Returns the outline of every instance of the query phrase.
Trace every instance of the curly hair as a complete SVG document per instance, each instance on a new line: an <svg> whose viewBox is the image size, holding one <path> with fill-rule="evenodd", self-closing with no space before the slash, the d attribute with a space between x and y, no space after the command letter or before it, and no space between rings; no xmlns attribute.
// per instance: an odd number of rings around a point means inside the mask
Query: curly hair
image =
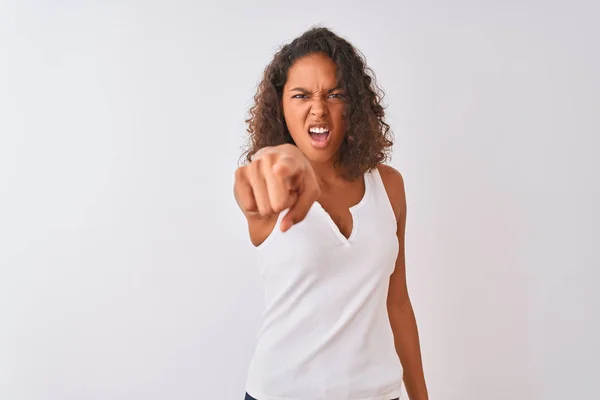
<svg viewBox="0 0 600 400"><path fill-rule="evenodd" d="M256 152L264 147L290 143L295 145L284 120L282 104L282 95L289 68L300 58L315 53L324 53L337 64L337 80L339 85L346 93L346 113L347 131L339 152L338 162L346 179L353 180L382 163L388 160L391 146L393 145L390 127L384 120L384 107L381 103L385 93L377 85L373 71L367 66L364 56L350 43L326 28L316 27L307 31L280 49L266 68L254 98L254 104L249 111L249 118L245 121L248 125L247 131L250 136L242 157L245 157L244 163L249 163Z"/></svg>

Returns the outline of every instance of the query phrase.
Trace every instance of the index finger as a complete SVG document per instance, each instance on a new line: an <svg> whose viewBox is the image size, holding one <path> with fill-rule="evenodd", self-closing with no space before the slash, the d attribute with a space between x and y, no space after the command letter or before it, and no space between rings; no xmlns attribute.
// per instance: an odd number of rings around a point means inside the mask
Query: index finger
<svg viewBox="0 0 600 400"><path fill-rule="evenodd" d="M312 205L316 200L318 191L314 188L308 187L298 193L298 197L295 203L286 214L281 222L280 228L282 232L286 231L293 225L303 220L308 213Z"/></svg>
<svg viewBox="0 0 600 400"><path fill-rule="evenodd" d="M290 157L282 157L281 159L277 160L273 166L273 172L276 176L293 181L296 176L300 174L301 168L298 162L294 161L294 159Z"/></svg>

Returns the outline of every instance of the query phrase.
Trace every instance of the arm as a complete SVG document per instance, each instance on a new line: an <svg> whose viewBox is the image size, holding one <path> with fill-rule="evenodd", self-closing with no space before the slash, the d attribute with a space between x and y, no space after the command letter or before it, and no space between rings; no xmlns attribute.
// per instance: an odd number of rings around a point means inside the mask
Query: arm
<svg viewBox="0 0 600 400"><path fill-rule="evenodd" d="M404 381L410 400L428 400L428 395L423 370L417 325L407 289L405 267L405 236L406 214L407 210L403 179L400 173L391 167L386 167L387 171L381 171L397 218L397 236L399 244L399 251L395 266L395 270L391 276L387 302L388 312L394 337L396 351L402 364L404 372Z"/></svg>

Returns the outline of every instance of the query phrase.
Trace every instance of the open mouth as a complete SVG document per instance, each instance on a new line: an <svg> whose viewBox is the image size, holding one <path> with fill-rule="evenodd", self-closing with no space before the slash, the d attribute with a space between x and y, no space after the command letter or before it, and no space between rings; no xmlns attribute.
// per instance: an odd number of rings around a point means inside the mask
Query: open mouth
<svg viewBox="0 0 600 400"><path fill-rule="evenodd" d="M309 134L314 142L325 142L329 136L330 132L328 128L324 127L311 127L309 130Z"/></svg>

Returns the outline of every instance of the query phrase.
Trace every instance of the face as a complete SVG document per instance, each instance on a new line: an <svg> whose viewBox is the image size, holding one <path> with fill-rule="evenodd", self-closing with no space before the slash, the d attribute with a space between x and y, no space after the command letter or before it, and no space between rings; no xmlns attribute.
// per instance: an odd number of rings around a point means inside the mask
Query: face
<svg viewBox="0 0 600 400"><path fill-rule="evenodd" d="M344 93L337 85L335 62L325 55L321 54L312 54L297 60L289 69L287 80L283 90L283 111L286 124L291 135L298 148L313 162L326 162L335 160L346 133L346 124L344 120L344 116L346 105Z"/></svg>

